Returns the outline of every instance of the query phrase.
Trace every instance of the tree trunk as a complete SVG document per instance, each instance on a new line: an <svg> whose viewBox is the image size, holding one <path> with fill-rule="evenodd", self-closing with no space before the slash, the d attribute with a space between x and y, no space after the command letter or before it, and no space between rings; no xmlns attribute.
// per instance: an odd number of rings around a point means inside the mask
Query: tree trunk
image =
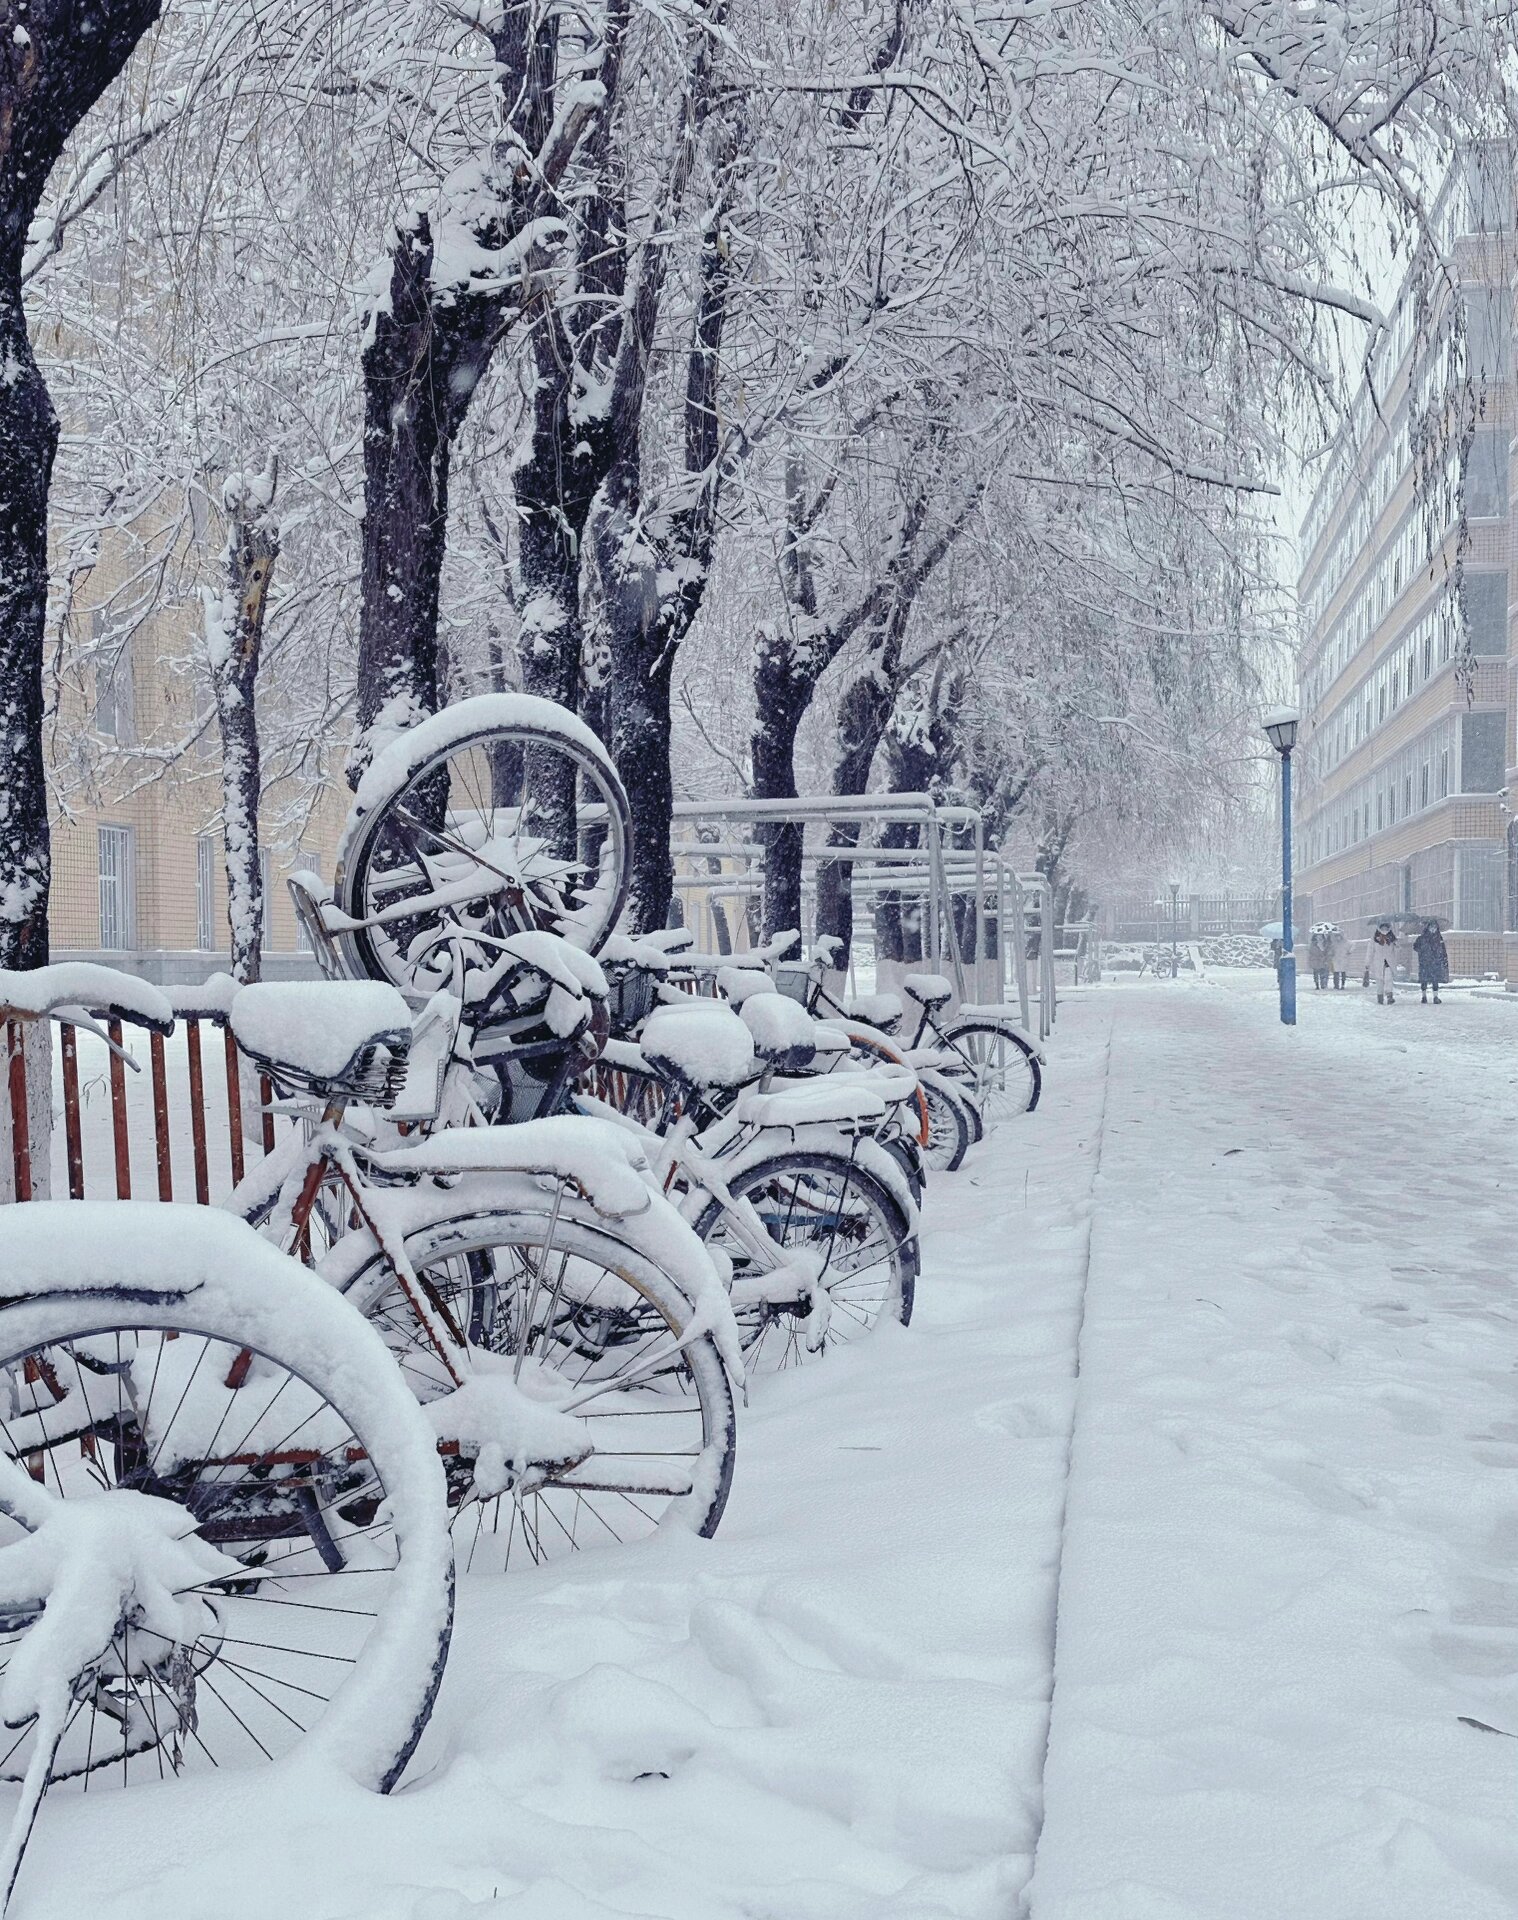
<svg viewBox="0 0 1518 1920"><path fill-rule="evenodd" d="M375 750L414 721L436 710L439 692L437 630L440 582L446 538L450 449L448 379L450 359L440 342L430 283L434 249L427 217L419 215L411 227L398 231L393 246L389 303L375 318L373 337L363 351L365 507L362 535L362 590L357 688L357 736L348 775L354 785Z"/></svg>
<svg viewBox="0 0 1518 1920"><path fill-rule="evenodd" d="M229 480L223 496L229 517L225 585L219 608L208 607L207 641L222 750L223 813L232 975L242 984L260 979L265 907L259 829L262 776L256 709L256 687L270 580L279 549L279 531L271 512L276 470L273 461L259 480L239 475Z"/></svg>
<svg viewBox="0 0 1518 1920"><path fill-rule="evenodd" d="M0 382L0 524L0 967L27 968L44 965L49 958L48 897L51 876L50 839L43 754L43 670L44 624L48 585L46 506L59 429L47 388L32 353L17 281L0 289L0 362L9 372Z"/></svg>
<svg viewBox="0 0 1518 1920"><path fill-rule="evenodd" d="M809 674L799 671L794 641L776 628L765 628L756 643L754 673L757 717L751 740L752 791L758 799L794 799L797 794L794 759L796 737L816 683ZM783 930L800 929L804 829L798 822L759 822L755 834L764 851L762 938L767 942Z"/></svg>
<svg viewBox="0 0 1518 1920"><path fill-rule="evenodd" d="M48 582L47 507L59 429L48 391L31 349L22 297L22 265L29 228L64 143L122 68L159 10L159 0L31 0L0 15L0 388L0 689L0 967L31 968L47 963L50 846L43 750L43 635Z"/></svg>
<svg viewBox="0 0 1518 1920"><path fill-rule="evenodd" d="M839 748L834 770L833 791L839 797L863 796L868 789L871 768L893 708L896 687L891 677L868 666L847 687L841 702L837 727ZM832 936L842 943L841 967L847 969L853 932L852 860L836 860L818 867L817 927L819 934ZM859 846L860 822L836 824L829 836L829 848L847 849Z"/></svg>
<svg viewBox="0 0 1518 1920"><path fill-rule="evenodd" d="M673 885L671 842L673 791L671 763L671 661L655 664L645 647L619 643L614 653L610 689L613 718L613 750L632 814L628 916L634 934L656 932L668 926Z"/></svg>

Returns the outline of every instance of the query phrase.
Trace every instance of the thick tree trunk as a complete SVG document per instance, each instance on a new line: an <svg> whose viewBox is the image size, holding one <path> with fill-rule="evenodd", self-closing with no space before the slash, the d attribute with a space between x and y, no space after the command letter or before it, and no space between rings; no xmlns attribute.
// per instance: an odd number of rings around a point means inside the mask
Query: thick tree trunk
<svg viewBox="0 0 1518 1920"><path fill-rule="evenodd" d="M646 647L618 644L614 654L610 686L614 756L628 797L632 818L628 915L634 934L658 931L668 925L673 887L671 844L673 789L670 753L671 731L670 662L655 663Z"/></svg>
<svg viewBox="0 0 1518 1920"><path fill-rule="evenodd" d="M815 687L811 675L799 670L794 644L788 635L769 627L761 633L756 644L754 673L757 716L751 740L752 792L758 799L794 799L797 794L794 760L796 736ZM804 830L798 823L759 823L756 836L764 851L762 938L767 941L783 930L800 929Z"/></svg>
<svg viewBox="0 0 1518 1920"><path fill-rule="evenodd" d="M244 476L228 483L224 499L229 516L225 585L219 611L208 619L208 648L222 750L223 809L231 964L234 979L246 983L260 979L265 907L259 829L262 775L256 708L256 688L269 586L279 549L279 532L271 512L275 473L272 463L262 479L250 483Z"/></svg>
<svg viewBox="0 0 1518 1920"><path fill-rule="evenodd" d="M59 429L47 389L31 349L18 286L0 287L0 362L9 372L0 382L0 581L0 967L29 968L47 963L50 842L43 751L43 645L48 582L47 543L48 494Z"/></svg>
<svg viewBox="0 0 1518 1920"><path fill-rule="evenodd" d="M432 237L425 215L395 236L388 306L375 316L373 336L363 352L365 504L357 697L358 735L348 773L354 785L378 745L437 707L439 690L437 627L441 574L446 542L452 401L447 388L452 365L431 295Z"/></svg>
<svg viewBox="0 0 1518 1920"><path fill-rule="evenodd" d="M863 796L867 792L874 759L892 712L896 688L890 676L867 667L848 686L841 701L838 722L838 753L834 768L833 791L839 797ZM817 932L840 940L843 950L840 966L847 967L853 934L852 861L839 859L818 866ZM829 848L846 849L857 847L862 836L858 821L836 825L829 836Z"/></svg>
<svg viewBox="0 0 1518 1920"><path fill-rule="evenodd" d="M59 429L46 385L30 347L22 296L22 265L28 230L65 141L123 67L140 38L159 13L159 0L32 0L0 12L0 896L0 966L30 968L47 963L50 848L43 749L43 639L47 589L47 506Z"/></svg>

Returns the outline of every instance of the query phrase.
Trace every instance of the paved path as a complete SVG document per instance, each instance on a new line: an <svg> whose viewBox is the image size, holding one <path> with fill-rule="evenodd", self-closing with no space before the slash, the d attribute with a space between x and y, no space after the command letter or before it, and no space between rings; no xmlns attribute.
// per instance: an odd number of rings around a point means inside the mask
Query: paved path
<svg viewBox="0 0 1518 1920"><path fill-rule="evenodd" d="M1107 989L1071 1010L1071 1029L1111 1016L1111 1064L1095 1210L1060 1591L1057 1667L1033 1920L1509 1920L1518 1909L1518 1195L1508 1162L1518 1111L1518 1010L1491 1000L1379 1010L1360 994L1305 996L1296 1032L1279 1028L1269 987L1237 981Z"/></svg>

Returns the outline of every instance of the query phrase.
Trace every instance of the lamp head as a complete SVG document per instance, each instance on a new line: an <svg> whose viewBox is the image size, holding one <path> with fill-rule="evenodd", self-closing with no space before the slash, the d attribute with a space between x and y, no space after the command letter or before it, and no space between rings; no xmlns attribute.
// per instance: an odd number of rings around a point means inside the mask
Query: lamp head
<svg viewBox="0 0 1518 1920"><path fill-rule="evenodd" d="M1294 708L1279 707L1270 710L1264 715L1262 723L1265 735L1274 749L1283 756L1290 754L1295 746L1299 722L1299 714Z"/></svg>

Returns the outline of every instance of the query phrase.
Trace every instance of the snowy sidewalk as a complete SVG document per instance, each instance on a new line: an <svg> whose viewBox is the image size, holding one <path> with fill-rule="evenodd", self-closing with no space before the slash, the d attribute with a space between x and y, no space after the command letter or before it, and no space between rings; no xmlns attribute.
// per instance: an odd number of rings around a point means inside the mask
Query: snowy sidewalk
<svg viewBox="0 0 1518 1920"><path fill-rule="evenodd" d="M734 1497L715 1541L673 1537L583 1554L572 1567L461 1581L459 1624L438 1710L401 1792L384 1801L294 1771L49 1797L28 1864L16 1920L445 1920L1010 1920L1020 1907L1038 1827L1059 1537L1108 1009L1081 1007L1061 1043L1042 1110L995 1136L931 1194L914 1325L757 1387L741 1422Z"/></svg>
<svg viewBox="0 0 1518 1920"><path fill-rule="evenodd" d="M1518 1009L1485 1001L1378 1009L1361 994L1304 995L1296 1033L1278 1027L1271 986L1252 979L1104 990L1069 1011L1076 1021L1106 1010L1116 1023L1088 1291L1059 1615L1056 1681L1033 1920L1509 1920L1518 1907L1518 1311L1518 1202L1505 1160L1518 1110Z"/></svg>

